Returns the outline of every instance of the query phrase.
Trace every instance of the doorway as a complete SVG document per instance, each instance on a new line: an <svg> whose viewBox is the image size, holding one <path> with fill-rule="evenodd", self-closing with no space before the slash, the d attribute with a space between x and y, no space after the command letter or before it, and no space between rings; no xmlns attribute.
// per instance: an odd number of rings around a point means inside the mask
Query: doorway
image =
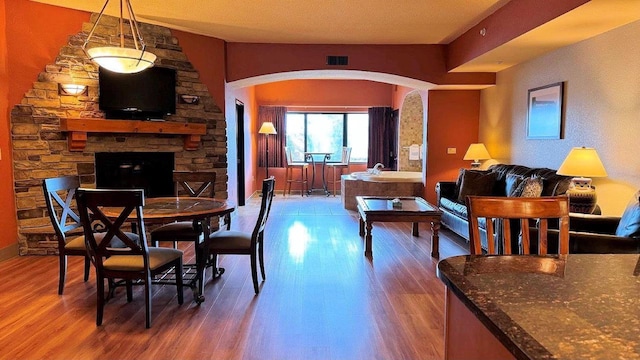
<svg viewBox="0 0 640 360"><path fill-rule="evenodd" d="M237 182L236 186L237 190L237 202L238 206L244 206L246 197L245 192L245 162L244 145L245 141L244 134L244 103L236 99L236 137L237 169Z"/></svg>

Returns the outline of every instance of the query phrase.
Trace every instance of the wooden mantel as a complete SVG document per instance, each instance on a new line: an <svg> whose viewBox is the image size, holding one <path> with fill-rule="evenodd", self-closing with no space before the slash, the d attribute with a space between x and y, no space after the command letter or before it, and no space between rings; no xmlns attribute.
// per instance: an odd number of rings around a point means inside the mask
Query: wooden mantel
<svg viewBox="0 0 640 360"><path fill-rule="evenodd" d="M85 118L60 118L60 130L69 132L68 138L69 148L70 151L83 151L86 146L87 138L87 133L132 133L161 134L184 135L184 150L196 150L200 143L200 136L206 134L206 124L184 123L156 121L123 120L107 119Z"/></svg>

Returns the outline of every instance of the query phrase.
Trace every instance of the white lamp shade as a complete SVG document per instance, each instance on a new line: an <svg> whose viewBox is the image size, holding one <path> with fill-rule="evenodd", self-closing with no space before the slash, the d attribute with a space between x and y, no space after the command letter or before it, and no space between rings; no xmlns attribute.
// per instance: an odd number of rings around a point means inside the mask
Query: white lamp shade
<svg viewBox="0 0 640 360"><path fill-rule="evenodd" d="M606 177L607 175L606 171L595 149L594 148L576 147L571 150L558 170L557 169L557 174L561 175L583 177Z"/></svg>
<svg viewBox="0 0 640 360"><path fill-rule="evenodd" d="M475 160L473 161L492 159L488 152L484 144L482 143L472 143L469 147L462 160Z"/></svg>
<svg viewBox="0 0 640 360"><path fill-rule="evenodd" d="M260 130L259 128L259 133L262 134L266 134L268 135L273 134L277 134L276 130L272 122L266 122L262 123Z"/></svg>
<svg viewBox="0 0 640 360"><path fill-rule="evenodd" d="M102 67L113 72L122 73L137 73L153 66L157 56L147 51L130 48L107 46L109 47L97 47L86 50L90 59Z"/></svg>

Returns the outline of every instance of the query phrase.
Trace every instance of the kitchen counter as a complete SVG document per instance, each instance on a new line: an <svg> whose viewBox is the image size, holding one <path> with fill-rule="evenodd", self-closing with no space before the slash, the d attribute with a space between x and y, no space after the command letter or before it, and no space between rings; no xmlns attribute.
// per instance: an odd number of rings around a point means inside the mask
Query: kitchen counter
<svg viewBox="0 0 640 360"><path fill-rule="evenodd" d="M640 359L640 256L624 254L600 255L573 254L549 256L460 256L444 259L438 263L438 277L447 285L447 296L463 304L463 311L468 310L504 347L516 359ZM470 335L469 329L456 330L456 326L463 327L455 313L455 307L447 301L448 320L445 341L451 354L457 353L459 346L473 344L457 334ZM480 354L469 350L471 354Z"/></svg>

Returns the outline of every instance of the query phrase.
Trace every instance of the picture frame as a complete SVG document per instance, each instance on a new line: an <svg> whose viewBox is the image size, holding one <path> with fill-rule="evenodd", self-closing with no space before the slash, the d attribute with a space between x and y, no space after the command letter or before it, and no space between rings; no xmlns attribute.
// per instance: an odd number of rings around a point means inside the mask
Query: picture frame
<svg viewBox="0 0 640 360"><path fill-rule="evenodd" d="M564 92L564 82L559 82L544 86L530 89L528 91L527 132L527 139L561 139L562 137L564 106L563 102Z"/></svg>

